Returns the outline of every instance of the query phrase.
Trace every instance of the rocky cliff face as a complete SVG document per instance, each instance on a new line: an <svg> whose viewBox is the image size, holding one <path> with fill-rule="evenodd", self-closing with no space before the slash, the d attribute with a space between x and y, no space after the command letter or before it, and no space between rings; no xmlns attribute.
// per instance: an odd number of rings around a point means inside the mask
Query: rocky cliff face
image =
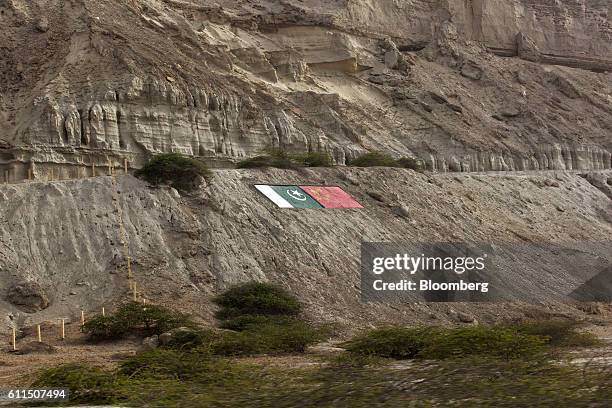
<svg viewBox="0 0 612 408"><path fill-rule="evenodd" d="M222 165L252 155L265 146L281 146L291 150L328 150L339 164L367 150L383 150L397 156L419 156L435 171L471 171L541 169L606 169L611 167L612 131L611 83L612 32L608 1L598 0L427 1L423 0L374 1L225 1L222 6L206 1L100 1L8 0L0 4L0 126L0 177L15 180L53 176L71 179L88 173L93 166L139 166L149 153L176 151L203 157Z"/></svg>

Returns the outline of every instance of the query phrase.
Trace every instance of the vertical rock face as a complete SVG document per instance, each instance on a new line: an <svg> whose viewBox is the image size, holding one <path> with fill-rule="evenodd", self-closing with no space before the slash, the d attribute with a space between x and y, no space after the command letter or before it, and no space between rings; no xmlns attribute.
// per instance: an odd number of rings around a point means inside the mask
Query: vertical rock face
<svg viewBox="0 0 612 408"><path fill-rule="evenodd" d="M209 1L174 3L160 7L156 2L120 3L115 0L85 1L73 7L61 1L13 1L0 6L0 21L6 34L0 42L0 176L11 181L51 173L73 178L91 167L126 161L136 168L151 154L173 151L206 158L225 165L258 153L264 147L275 146L297 151L327 150L339 164L368 150L383 150L395 156L421 157L435 171L537 170L542 169L606 169L611 167L612 129L611 43L612 27L608 1L578 0L445 1L405 0L378 2L367 0L323 2L312 0L279 2L259 0L256 8L231 0L220 7Z"/></svg>
<svg viewBox="0 0 612 408"><path fill-rule="evenodd" d="M493 51L501 55L528 55L528 60L533 60L533 52L540 54L543 60L548 63L571 66L603 71L612 69L612 43L610 39L612 32L610 2L603 0L569 0L565 1L547 0L471 0L464 2L448 2L450 11L462 34L470 39L482 42Z"/></svg>

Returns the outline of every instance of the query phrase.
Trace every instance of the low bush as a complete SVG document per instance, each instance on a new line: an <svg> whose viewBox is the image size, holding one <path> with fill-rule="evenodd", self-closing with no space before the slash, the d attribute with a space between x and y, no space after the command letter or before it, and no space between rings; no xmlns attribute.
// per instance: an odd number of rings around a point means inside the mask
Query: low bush
<svg viewBox="0 0 612 408"><path fill-rule="evenodd" d="M120 321L111 316L104 316L98 315L88 320L81 328L82 332L89 334L90 338L94 340L110 340L122 338L129 331L129 327L124 324Z"/></svg>
<svg viewBox="0 0 612 408"><path fill-rule="evenodd" d="M329 153L323 152L307 152L309 153L299 154L294 156L294 160L298 163L303 166L310 167L333 167L333 160Z"/></svg>
<svg viewBox="0 0 612 408"><path fill-rule="evenodd" d="M304 322L298 320L294 320L283 324L275 323L265 323L250 327L246 330L238 332L227 332L222 335L221 338L212 344L212 350L214 354L228 356L267 354L303 353L309 345L316 343L322 339L323 335L322 331L314 328Z"/></svg>
<svg viewBox="0 0 612 408"><path fill-rule="evenodd" d="M195 327L195 325L188 316L157 305L147 305L145 306L135 302L131 302L120 306L115 313L108 316L96 316L85 323L81 328L82 332L89 334L90 338L97 340L114 340L119 339L128 334L138 334L144 336L163 333L172 329L184 326L189 327Z"/></svg>
<svg viewBox="0 0 612 408"><path fill-rule="evenodd" d="M202 350L206 350L210 348L210 346L217 337L212 331L199 329L194 329L192 330L176 330L172 331L172 336L169 342L163 347L170 349L185 351L192 350L198 348Z"/></svg>
<svg viewBox="0 0 612 408"><path fill-rule="evenodd" d="M540 336L546 338L547 344L560 347L582 347L595 346L600 343L596 336L591 333L578 332L577 330L579 323L573 320L550 320L546 321L532 321L511 326L509 327L523 334Z"/></svg>
<svg viewBox="0 0 612 408"><path fill-rule="evenodd" d="M260 155L240 161L236 166L238 168L253 168L272 167L286 169L296 168L301 166L312 167L329 167L333 166L333 159L327 152L313 152L293 154L281 149L275 148L267 148L262 150Z"/></svg>
<svg viewBox="0 0 612 408"><path fill-rule="evenodd" d="M378 329L352 339L344 344L346 350L353 353L400 359L424 358L429 359L440 359L464 357L472 355L483 355L508 359L532 356L542 352L546 343L546 338L535 335L521 334L514 330L492 327L473 326L471 327L446 329L442 328L403 328L399 327Z"/></svg>
<svg viewBox="0 0 612 408"><path fill-rule="evenodd" d="M546 339L540 336L522 334L510 329L505 329L493 327L474 326L462 328L434 330L431 337L427 339L426 345L418 357L430 359L461 358L472 355L488 356L509 359L531 357L543 352L546 344Z"/></svg>
<svg viewBox="0 0 612 408"><path fill-rule="evenodd" d="M397 165L400 167L406 168L414 170L418 172L423 172L426 170L426 166L424 161L420 159L412 158L408 157L404 157L397 160Z"/></svg>
<svg viewBox="0 0 612 408"><path fill-rule="evenodd" d="M267 283L252 282L240 285L231 288L213 299L214 303L220 306L220 310L216 313L216 317L221 320L226 320L246 315L261 315L265 316L276 315L297 316L301 310L301 306L297 299L282 288Z"/></svg>
<svg viewBox="0 0 612 408"><path fill-rule="evenodd" d="M179 190L188 192L197 188L200 177L210 181L212 177L212 173L204 163L196 159L188 157L178 153L167 153L157 155L152 158L140 169L135 172L136 176L145 180L153 185L168 184Z"/></svg>
<svg viewBox="0 0 612 408"><path fill-rule="evenodd" d="M291 316L277 315L269 316L271 315L249 315L240 316L222 321L220 326L225 329L239 331L249 330L257 327L258 326L269 324L285 325L293 322L297 319Z"/></svg>
<svg viewBox="0 0 612 408"><path fill-rule="evenodd" d="M209 354L200 352L195 353L164 349L156 349L132 356L121 363L117 375L131 379L173 379L195 381L199 383L209 383L226 379L230 370L231 363L217 358Z"/></svg>
<svg viewBox="0 0 612 408"><path fill-rule="evenodd" d="M399 167L398 162L393 158L385 153L374 151L362 155L349 161L348 164L349 166L362 167Z"/></svg>
<svg viewBox="0 0 612 408"><path fill-rule="evenodd" d="M108 403L113 402L117 392L116 387L117 378L114 374L94 367L72 364L70 365L64 365L44 370L39 374L37 379L31 386L31 388L58 388L69 389L70 393L69 397L71 403Z"/></svg>
<svg viewBox="0 0 612 408"><path fill-rule="evenodd" d="M294 168L296 165L288 153L282 149L272 148L267 148L262 151L262 154L257 156L240 161L236 166L238 168L253 168L272 167L286 169Z"/></svg>
<svg viewBox="0 0 612 408"><path fill-rule="evenodd" d="M432 329L418 328L389 327L389 328L376 329L365 334L358 336L343 344L344 349L352 353L398 359L410 359L419 357L427 345L432 333Z"/></svg>

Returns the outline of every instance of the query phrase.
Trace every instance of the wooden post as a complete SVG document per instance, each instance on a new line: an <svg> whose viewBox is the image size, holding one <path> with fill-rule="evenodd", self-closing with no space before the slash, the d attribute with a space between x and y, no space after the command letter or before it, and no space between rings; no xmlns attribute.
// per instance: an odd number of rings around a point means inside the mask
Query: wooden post
<svg viewBox="0 0 612 408"><path fill-rule="evenodd" d="M106 308L102 307L102 316L105 316L105 309Z"/></svg>
<svg viewBox="0 0 612 408"><path fill-rule="evenodd" d="M81 310L81 325L82 327L85 323L85 317L84 312L85 311Z"/></svg>
<svg viewBox="0 0 612 408"><path fill-rule="evenodd" d="M28 168L28 180L33 180L33 172L32 168Z"/></svg>
<svg viewBox="0 0 612 408"><path fill-rule="evenodd" d="M65 338L65 320L63 317L61 320L61 340L64 340Z"/></svg>
<svg viewBox="0 0 612 408"><path fill-rule="evenodd" d="M16 349L16 329L14 328L12 328L12 346L14 352Z"/></svg>
<svg viewBox="0 0 612 408"><path fill-rule="evenodd" d="M128 175L128 161L125 157L124 160L124 174Z"/></svg>
<svg viewBox="0 0 612 408"><path fill-rule="evenodd" d="M127 262L128 278L130 281L132 278L131 259L132 258L128 256L127 258Z"/></svg>
<svg viewBox="0 0 612 408"><path fill-rule="evenodd" d="M95 177L96 176L95 163L94 161L93 163L93 157L92 160L92 164L91 162L92 170L92 177Z"/></svg>
<svg viewBox="0 0 612 408"><path fill-rule="evenodd" d="M41 328L39 323L37 326L37 332L38 342L41 343L42 341L41 332Z"/></svg>
<svg viewBox="0 0 612 408"><path fill-rule="evenodd" d="M146 306L146 298L143 297L142 299L143 303L143 306Z"/></svg>
<svg viewBox="0 0 612 408"><path fill-rule="evenodd" d="M109 158L108 161L108 175L111 176L113 175L111 164L111 160Z"/></svg>
<svg viewBox="0 0 612 408"><path fill-rule="evenodd" d="M137 302L137 294L136 283L134 280L133 285L133 301L136 302Z"/></svg>

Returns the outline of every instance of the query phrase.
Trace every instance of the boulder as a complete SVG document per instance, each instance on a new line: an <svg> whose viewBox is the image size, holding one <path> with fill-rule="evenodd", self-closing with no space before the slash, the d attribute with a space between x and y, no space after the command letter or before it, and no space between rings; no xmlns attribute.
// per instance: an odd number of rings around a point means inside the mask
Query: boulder
<svg viewBox="0 0 612 408"><path fill-rule="evenodd" d="M6 300L15 306L20 310L29 313L33 313L44 309L49 306L49 300L44 290L38 283L31 281L26 281L24 282L16 283L8 289L6 296Z"/></svg>
<svg viewBox="0 0 612 408"><path fill-rule="evenodd" d="M402 217L407 218L410 216L410 212L409 208L405 205L400 205L394 209L395 214Z"/></svg>
<svg viewBox="0 0 612 408"><path fill-rule="evenodd" d="M149 351L157 348L160 344L158 335L154 335L143 339L143 340L141 348L142 351Z"/></svg>
<svg viewBox="0 0 612 408"><path fill-rule="evenodd" d="M169 344L173 337L173 333L171 332L166 332L161 334L160 334L158 338L159 342L160 345L164 346L168 344Z"/></svg>
<svg viewBox="0 0 612 408"><path fill-rule="evenodd" d="M398 50L394 49L393 50L387 51L384 56L385 65L389 68L392 69L397 69L401 58L401 55Z"/></svg>
<svg viewBox="0 0 612 408"><path fill-rule="evenodd" d="M541 58L541 53L534 41L521 32L519 32L516 37L517 55L518 53L519 58L529 61L535 62L539 62Z"/></svg>

